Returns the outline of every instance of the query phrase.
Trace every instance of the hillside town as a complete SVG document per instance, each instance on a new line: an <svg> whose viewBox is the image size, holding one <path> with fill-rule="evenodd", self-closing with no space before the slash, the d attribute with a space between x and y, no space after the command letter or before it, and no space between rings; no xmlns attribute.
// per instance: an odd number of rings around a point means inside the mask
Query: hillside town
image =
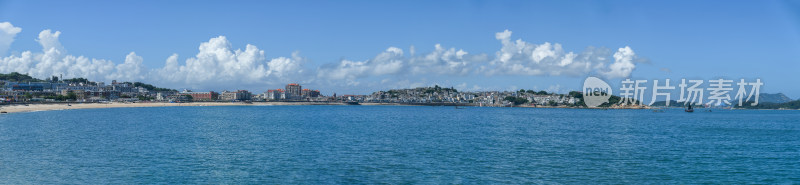
<svg viewBox="0 0 800 185"><path fill-rule="evenodd" d="M443 88L437 85L433 87L420 87L409 89L397 89L375 92L370 95L362 96L357 96L356 101L379 103L395 103L418 104L443 103L453 103L465 105L482 106L575 106L579 101L577 96L572 92L573 96L562 94L549 93L544 91L523 90L515 91L487 91L465 92L459 91L454 88Z"/></svg>
<svg viewBox="0 0 800 185"><path fill-rule="evenodd" d="M580 100L577 92L566 94L558 94L541 91L526 90L512 91L487 91L467 92L459 91L454 88L443 88L437 85L433 87L420 87L408 89L393 89L385 91L378 91L368 95L335 95L325 96L318 90L305 88L301 85L296 83L290 83L281 88L268 89L260 93L256 93L245 90L204 91L178 90L156 87L152 85L139 82L120 82L113 80L109 85L102 82L95 82L82 78L63 79L55 76L42 80L18 73L0 74L0 100L4 103L16 103L23 102L27 103L70 102L213 102L217 101L228 102L247 102L270 101L295 102L340 102L363 103L382 103L428 105L498 106L577 106Z"/></svg>

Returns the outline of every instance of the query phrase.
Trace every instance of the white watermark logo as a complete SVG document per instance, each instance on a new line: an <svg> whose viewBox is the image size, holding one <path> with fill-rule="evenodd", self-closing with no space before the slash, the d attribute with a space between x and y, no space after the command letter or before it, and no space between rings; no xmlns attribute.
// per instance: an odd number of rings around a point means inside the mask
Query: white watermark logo
<svg viewBox="0 0 800 185"><path fill-rule="evenodd" d="M744 102L750 102L750 106L756 106L759 102L760 89L764 84L759 78L752 82L746 82L745 79L740 79L738 83L735 83L739 90L732 99L729 93L734 90L733 85L734 80L722 79L716 79L708 80L707 86L703 89L704 80L693 80L681 79L679 86L679 96L677 102L690 105L727 106L733 105L732 100L737 100L735 105L742 106ZM621 93L620 92L621 99L620 104L637 104L642 105L644 102L636 100L643 100L647 86L648 80L636 80L626 79L622 82ZM669 106L672 98L669 90L676 90L676 86L672 85L670 79L665 79L662 86L660 80L653 80L652 91L650 101L648 105L653 105L659 97L665 98L665 105ZM706 91L708 91L709 96L705 98L708 102L704 102L704 97Z"/></svg>
<svg viewBox="0 0 800 185"><path fill-rule="evenodd" d="M584 81L583 90L583 95L584 103L589 107L597 107L604 103L608 103L611 97L612 93L612 89L609 84L602 80L598 78L594 77L589 77Z"/></svg>
<svg viewBox="0 0 800 185"><path fill-rule="evenodd" d="M733 80L720 78L705 81L703 80L693 80L681 79L679 84L673 84L674 82L669 79L657 80L636 80L626 79L622 81L619 93L619 102L613 102L617 105L646 105L651 106L659 99L664 100L664 106L670 106L674 91L679 90L677 103L681 103L685 105L726 106L744 106L746 102L751 106L755 106L759 104L759 98L760 90L764 83L759 79L749 82L744 79L739 79L737 83ZM589 77L584 81L583 90L583 100L587 107L598 107L604 103L608 103L613 93L609 84L599 78L593 77ZM645 98L650 98L649 103L646 103ZM734 91L734 87L738 87L738 91ZM732 91L736 92L735 95L731 96ZM652 81L652 85L647 83Z"/></svg>

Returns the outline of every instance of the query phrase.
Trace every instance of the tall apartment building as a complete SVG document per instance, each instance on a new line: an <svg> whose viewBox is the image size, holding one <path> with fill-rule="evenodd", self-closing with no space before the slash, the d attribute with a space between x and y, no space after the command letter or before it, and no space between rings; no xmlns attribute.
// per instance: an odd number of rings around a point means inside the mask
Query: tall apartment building
<svg viewBox="0 0 800 185"><path fill-rule="evenodd" d="M313 98L314 97L318 97L320 94L319 90L302 89L301 96L305 98L309 98L309 97Z"/></svg>
<svg viewBox="0 0 800 185"><path fill-rule="evenodd" d="M288 100L289 99L298 99L302 97L302 88L299 84L293 83L292 83L285 86L285 92Z"/></svg>
<svg viewBox="0 0 800 185"><path fill-rule="evenodd" d="M251 98L251 94L249 91L243 90L239 90L237 91L232 91L234 92L226 91L225 91L220 94L221 98L219 99L224 100L230 101L235 100L244 101L252 99Z"/></svg>
<svg viewBox="0 0 800 185"><path fill-rule="evenodd" d="M281 89L276 89L274 90L268 90L266 94L266 99L271 100L278 100L285 99L285 91Z"/></svg>

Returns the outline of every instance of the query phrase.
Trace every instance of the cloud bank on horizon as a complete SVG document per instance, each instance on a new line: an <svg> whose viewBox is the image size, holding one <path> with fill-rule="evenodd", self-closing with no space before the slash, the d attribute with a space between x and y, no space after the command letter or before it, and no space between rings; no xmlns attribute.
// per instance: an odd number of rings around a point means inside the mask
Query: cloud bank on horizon
<svg viewBox="0 0 800 185"><path fill-rule="evenodd" d="M83 77L95 81L140 81L168 87L180 87L196 89L212 89L262 86L298 82L306 84L323 84L335 86L363 86L408 87L425 85L413 81L420 80L420 76L484 76L507 75L534 76L578 76L593 75L608 78L627 78L641 61L630 47L626 46L614 51L610 49L590 47L581 52L565 51L560 44L546 42L542 44L529 43L521 39L511 40L512 31L507 30L494 34L502 46L492 58L485 54L472 54L462 49L448 48L436 44L433 51L420 55L416 54L415 48L411 46L407 52L397 47L390 47L369 60L357 61L343 59L337 62L324 64L314 69L308 68L306 59L297 52L288 57L267 58L264 51L253 45L247 44L244 49L234 49L225 36L214 37L199 45L197 54L180 62L178 53L167 58L163 67L150 69L143 65L144 58L131 51L122 63L117 64L109 60L70 55L60 42L61 32L47 29L40 32L37 40L42 47L42 51L25 51L15 55L5 56L16 36L22 29L14 26L8 22L0 22L0 29L0 64L0 73L18 72L41 78L64 74L64 78Z"/></svg>

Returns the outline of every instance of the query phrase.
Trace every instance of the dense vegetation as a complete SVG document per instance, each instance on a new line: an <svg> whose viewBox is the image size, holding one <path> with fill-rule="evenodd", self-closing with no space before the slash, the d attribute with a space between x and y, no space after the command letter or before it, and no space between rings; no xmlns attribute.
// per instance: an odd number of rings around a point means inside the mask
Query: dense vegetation
<svg viewBox="0 0 800 185"><path fill-rule="evenodd" d="M4 80L14 82L43 82L43 80L35 78L32 77L26 74L22 74L15 72L11 72L13 73L6 74L0 73L0 80Z"/></svg>
<svg viewBox="0 0 800 185"><path fill-rule="evenodd" d="M433 86L435 87L428 87L425 89L425 93L434 93L434 92L438 93L442 93L443 91L457 93L455 92L459 92L454 88L443 88L437 85Z"/></svg>
<svg viewBox="0 0 800 185"><path fill-rule="evenodd" d="M69 92L66 96L62 95L51 95L42 97L42 98L47 99L53 99L57 101L64 101L69 100L74 101L77 99L77 95L75 93L71 92ZM26 98L29 99L32 97L28 97L29 94L26 94Z"/></svg>
<svg viewBox="0 0 800 185"><path fill-rule="evenodd" d="M526 98L510 96L508 96L503 99L510 102L513 102L514 105L519 105L523 104L528 103L528 100Z"/></svg>
<svg viewBox="0 0 800 185"><path fill-rule="evenodd" d="M571 91L568 93L568 97L569 96L576 98L577 102L573 105L570 106L585 107L587 106L583 100L583 96L582 92L578 91Z"/></svg>
<svg viewBox="0 0 800 185"><path fill-rule="evenodd" d="M177 90L167 88L163 88L157 87L153 85L139 82L123 82L132 86L133 87L141 87L146 89L149 91L170 91L177 92Z"/></svg>
<svg viewBox="0 0 800 185"><path fill-rule="evenodd" d="M45 80L38 79L30 76L26 74L21 74L17 72L11 72L13 73L6 74L0 73L0 80L3 80L11 82L44 82L49 81L53 82L76 83L82 83L90 85L97 85L96 82L93 82L85 78L80 77L76 78L67 79L63 79L59 81L58 77L54 76ZM166 88L157 87L153 85L140 82L123 82L128 84L133 87L141 87L146 89L150 91L170 91L177 92L177 90Z"/></svg>
<svg viewBox="0 0 800 185"><path fill-rule="evenodd" d="M517 92L522 93L526 93L536 95L545 95L556 94L554 93L549 93L543 90L537 92L533 90L527 90L521 89Z"/></svg>
<svg viewBox="0 0 800 185"><path fill-rule="evenodd" d="M609 106L617 104L621 101L621 97L613 95L609 98L609 99L607 103L604 103L598 106L599 107L611 107Z"/></svg>

